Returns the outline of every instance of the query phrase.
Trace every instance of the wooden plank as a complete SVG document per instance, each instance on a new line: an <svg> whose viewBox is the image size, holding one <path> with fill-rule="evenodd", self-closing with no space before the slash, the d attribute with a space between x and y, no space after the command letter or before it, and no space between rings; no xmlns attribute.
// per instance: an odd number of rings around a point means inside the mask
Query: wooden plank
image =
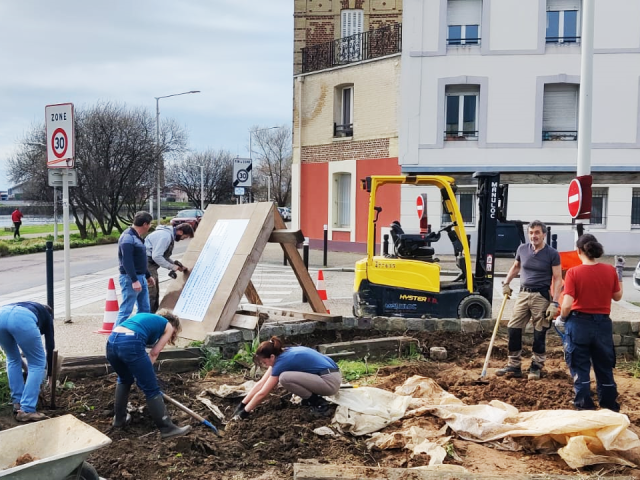
<svg viewBox="0 0 640 480"><path fill-rule="evenodd" d="M248 312L252 312L260 314L266 314L269 319L281 318L282 319L297 319L320 321L331 323L339 322L342 321L342 316L338 315L314 312L306 312L290 309L278 307L247 304L241 304L240 309Z"/></svg>
<svg viewBox="0 0 640 480"><path fill-rule="evenodd" d="M300 230L284 230L278 229L274 230L269 238L269 243L280 243L282 244L287 243L296 245L300 244L304 242L304 236Z"/></svg>
<svg viewBox="0 0 640 480"><path fill-rule="evenodd" d="M247 329L251 330L255 329L257 325L259 320L258 316L248 315L244 314L236 313L233 318L230 324L231 327L238 328Z"/></svg>
<svg viewBox="0 0 640 480"><path fill-rule="evenodd" d="M502 475L496 474L483 474L467 472L447 472L443 470L433 471L416 469L375 467L340 465L312 464L294 463L294 480L357 480L361 479L374 480L497 480L576 480L585 479L583 475L522 474L510 473ZM633 480L632 476L614 476L615 480Z"/></svg>
<svg viewBox="0 0 640 480"><path fill-rule="evenodd" d="M251 280L250 280L245 291L245 295L249 302L253 304L262 305L263 303L261 300L257 291Z"/></svg>
<svg viewBox="0 0 640 480"><path fill-rule="evenodd" d="M168 348L161 351L158 357L158 360L185 358L198 358L202 356L200 349L196 347L182 348ZM66 357L59 356L59 364L62 366L91 365L99 365L107 362L105 355L92 355L94 356Z"/></svg>
<svg viewBox="0 0 640 480"><path fill-rule="evenodd" d="M310 305L314 312L323 313L327 314L327 310L317 291L316 287L295 245L289 244L280 244L287 258ZM274 209L274 224L276 229L286 229L286 226L282 218L279 214L275 215L275 206Z"/></svg>
<svg viewBox="0 0 640 480"><path fill-rule="evenodd" d="M417 340L410 337L399 336L397 337L391 337L361 340L318 345L317 349L320 353L327 354L353 352L352 358L362 358L368 355L370 359L387 358L391 356L396 357L409 352L411 343L417 346Z"/></svg>
<svg viewBox="0 0 640 480"><path fill-rule="evenodd" d="M65 379L75 379L89 377L97 377L106 375L113 373L113 369L106 359L103 364L63 366L60 373L60 380L65 382ZM158 372L162 372L183 373L197 371L200 367L202 360L201 358L180 358L176 359L158 360L154 365L154 370Z"/></svg>

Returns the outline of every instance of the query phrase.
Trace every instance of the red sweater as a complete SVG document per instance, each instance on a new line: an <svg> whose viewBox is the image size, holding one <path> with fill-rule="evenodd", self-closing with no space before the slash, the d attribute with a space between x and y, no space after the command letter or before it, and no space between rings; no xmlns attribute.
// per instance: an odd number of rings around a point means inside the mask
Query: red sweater
<svg viewBox="0 0 640 480"><path fill-rule="evenodd" d="M14 210L16 211L12 212L11 219L12 217L12 222L20 222L23 215L19 210Z"/></svg>
<svg viewBox="0 0 640 480"><path fill-rule="evenodd" d="M619 282L615 268L611 265L600 263L593 265L579 265L568 270L566 276L564 286L564 294L569 295L574 298L571 310L585 313L610 315L612 295L620 290Z"/></svg>

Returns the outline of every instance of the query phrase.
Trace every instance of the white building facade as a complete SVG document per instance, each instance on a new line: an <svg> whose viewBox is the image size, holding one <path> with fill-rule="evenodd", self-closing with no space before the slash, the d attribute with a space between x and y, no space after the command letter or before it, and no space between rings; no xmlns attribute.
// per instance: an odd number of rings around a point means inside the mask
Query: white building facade
<svg viewBox="0 0 640 480"><path fill-rule="evenodd" d="M567 207L567 185L576 172L580 77L582 4L581 0L404 0L399 160L403 173L444 174L456 177L468 231L474 241L477 212L470 175L476 171L499 171L502 183L509 183L508 219L528 221L538 219L551 224L560 250L573 250L574 235ZM593 196L592 219L586 230L598 237L608 254L636 254L640 252L640 50L640 0L595 0L595 13L592 153ZM415 205L415 190L403 189L401 217L408 230L418 227ZM437 229L440 221L440 194L429 191L430 223Z"/></svg>

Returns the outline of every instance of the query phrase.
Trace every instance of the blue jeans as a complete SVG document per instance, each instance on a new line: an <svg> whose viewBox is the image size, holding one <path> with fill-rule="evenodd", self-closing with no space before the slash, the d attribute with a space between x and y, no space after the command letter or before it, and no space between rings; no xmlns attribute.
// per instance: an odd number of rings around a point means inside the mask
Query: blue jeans
<svg viewBox="0 0 640 480"><path fill-rule="evenodd" d="M40 387L45 377L46 357L36 316L26 308L15 306L0 307L0 346L5 352L7 359L7 371L12 403L19 404L22 411L31 413L36 411L37 404ZM25 384L22 371L22 362L20 350L24 353L28 363L28 376Z"/></svg>
<svg viewBox="0 0 640 480"><path fill-rule="evenodd" d="M596 377L599 406L617 412L621 409L617 401L618 392L613 373L616 361L612 335L612 321L608 315L596 314L583 314L573 311L566 321L564 343L565 359L569 367L574 383L574 404L576 408L588 410L596 408L591 397L590 384L590 370L592 365Z"/></svg>
<svg viewBox="0 0 640 480"><path fill-rule="evenodd" d="M114 328L130 317L136 304L138 313L151 313L148 288L147 281L144 274L136 276L142 287L142 291L136 292L133 288L131 278L125 274L120 274L119 281L121 287L122 299L119 309Z"/></svg>
<svg viewBox="0 0 640 480"><path fill-rule="evenodd" d="M148 400L162 393L161 392L152 363L146 351L144 342L140 338L138 334L129 334L112 332L109 337L106 347L106 355L108 360L118 375L118 383L128 385L132 385L135 379L138 386L143 392Z"/></svg>

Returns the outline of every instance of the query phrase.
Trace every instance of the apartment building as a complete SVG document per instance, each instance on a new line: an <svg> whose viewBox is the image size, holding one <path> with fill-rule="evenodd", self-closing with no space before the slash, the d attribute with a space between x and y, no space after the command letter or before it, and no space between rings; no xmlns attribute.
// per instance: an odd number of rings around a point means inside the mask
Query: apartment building
<svg viewBox="0 0 640 480"><path fill-rule="evenodd" d="M313 246L321 245L326 231L333 250L365 251L367 230L368 194L360 189L360 179L373 174L399 174L398 153L398 120L401 51L402 43L402 0L296 0L294 18L294 88L292 198L292 228L300 228ZM388 225L400 215L400 189L387 192L388 207L381 213L381 220Z"/></svg>
<svg viewBox="0 0 640 480"><path fill-rule="evenodd" d="M454 175L460 188L458 194L467 230L474 242L477 210L471 174L480 170L501 172L503 183L509 183L508 218L526 221L537 219L550 223L561 250L572 250L574 237L567 207L567 187L576 172L580 82L582 1L575 0L404 0L399 160L403 173ZM640 20L640 3L636 0L595 0L592 149L593 201L590 225L586 229L600 239L608 253L639 253L640 235ZM401 219L406 230L418 229L414 190L402 189ZM429 191L428 211L433 213L430 223L436 228L441 222L439 193Z"/></svg>

